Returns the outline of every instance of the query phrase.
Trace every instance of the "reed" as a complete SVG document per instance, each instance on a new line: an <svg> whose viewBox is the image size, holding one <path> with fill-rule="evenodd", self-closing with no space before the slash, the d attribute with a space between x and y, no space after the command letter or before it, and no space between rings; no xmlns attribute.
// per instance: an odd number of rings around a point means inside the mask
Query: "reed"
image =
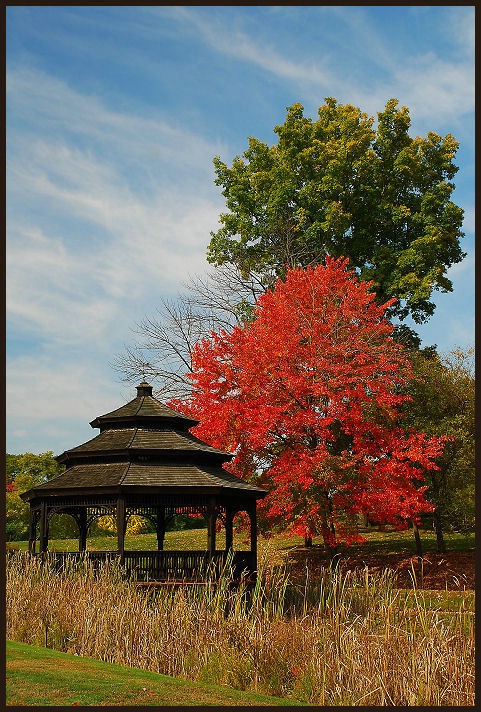
<svg viewBox="0 0 481 712"><path fill-rule="evenodd" d="M290 697L317 706L417 705L469 706L474 704L474 616L463 608L448 615L427 606L421 595L403 596L394 588L391 573L372 574L367 571L322 570L317 579L295 584L290 581L286 568L261 565L255 586L232 587L227 566L219 581L209 580L202 586L165 587L151 591L137 588L134 580L127 580L116 562L100 566L96 573L86 559L57 572L49 565L19 552L7 556L6 579L7 615L7 638L196 681L208 682L276 696Z"/></svg>

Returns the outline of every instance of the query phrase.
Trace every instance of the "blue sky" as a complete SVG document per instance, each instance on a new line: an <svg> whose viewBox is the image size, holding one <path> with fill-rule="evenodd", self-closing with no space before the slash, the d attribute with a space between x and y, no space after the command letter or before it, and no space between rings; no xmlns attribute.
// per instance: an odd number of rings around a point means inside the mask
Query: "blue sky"
<svg viewBox="0 0 481 712"><path fill-rule="evenodd" d="M285 121L286 108L299 100L313 119L328 95L376 116L391 96L410 108L413 135L452 133L460 143L453 200L465 210L463 249L468 257L449 271L455 291L436 295L437 310L427 325L418 329L425 345L436 343L440 352L474 344L474 6L281 6L277 7L207 6L8 6L7 17L7 453L63 451L96 435L88 421L128 401L136 394L109 365L134 339L133 329L146 316L153 315L162 298L175 298L186 278L207 272L206 249L225 202L214 180L213 157L218 155L227 163L246 149L248 135L275 144L274 126Z"/></svg>

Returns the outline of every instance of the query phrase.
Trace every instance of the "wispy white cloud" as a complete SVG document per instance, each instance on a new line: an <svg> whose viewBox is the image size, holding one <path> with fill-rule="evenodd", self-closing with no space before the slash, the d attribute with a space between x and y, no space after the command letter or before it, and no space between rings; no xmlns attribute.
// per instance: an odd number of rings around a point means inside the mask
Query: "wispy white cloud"
<svg viewBox="0 0 481 712"><path fill-rule="evenodd" d="M107 377L106 368L96 362L94 355L89 357L88 351L79 357L70 359L67 367L63 367L48 354L23 355L13 360L9 363L6 390L6 403L8 415L8 429L12 442L29 442L28 449L34 452L53 450L55 454L91 438L98 432L89 426L90 421L136 396ZM77 433L78 442L72 441L72 432Z"/></svg>
<svg viewBox="0 0 481 712"><path fill-rule="evenodd" d="M53 449L70 446L73 431L89 436L88 420L134 395L119 385L108 364L130 339L133 326L158 305L161 296L175 295L187 273L198 274L207 268L205 253L210 231L216 227L219 210L219 195L213 184L212 157L223 148L159 117L146 118L108 109L99 98L86 96L46 74L28 70L9 74L8 111L16 117L8 134L7 308L7 330L10 346L8 361L8 430L10 443L29 441L31 450L47 449L41 443L50 442ZM16 341L36 343L32 357L15 348Z"/></svg>
<svg viewBox="0 0 481 712"><path fill-rule="evenodd" d="M423 120L432 120L433 112L444 121L457 122L458 118L474 110L474 65L469 62L448 62L430 52L406 63L395 72L394 78L400 94L409 97L410 105L417 118Z"/></svg>
<svg viewBox="0 0 481 712"><path fill-rule="evenodd" d="M81 152L83 144L88 146L87 154L96 151L102 158L103 170L108 170L108 163L121 157L123 161L122 174L127 178L132 168L143 169L140 178L156 177L155 165L160 175L167 170L170 174L184 171L183 179L192 174L194 168L207 178L213 175L211 157L224 148L218 144L212 144L188 128L163 118L159 111L155 117L144 116L140 113L115 111L107 107L98 96L83 94L56 78L41 71L23 68L7 72L7 111L16 113L19 118L31 117L30 122L23 121L22 133L36 134L40 131L57 142L60 135L65 142L72 141ZM14 126L10 133L15 133Z"/></svg>
<svg viewBox="0 0 481 712"><path fill-rule="evenodd" d="M337 50L334 61L332 46L333 39L326 29L329 40L324 46L320 30L319 42L314 49L311 43L299 49L294 59L283 49L281 37L277 46L272 42L267 45L261 35L253 30L249 33L236 27L235 15L229 25L224 16L208 17L197 8L177 7L169 15L196 30L196 38L221 54L257 66L279 80L291 82L298 87L299 95L317 107L326 93L359 106L373 114L381 110L389 98L395 97L410 107L415 122L424 130L425 120L435 116L438 124L456 121L460 116L474 110L474 65L470 48L474 39L469 16L453 12L452 16L455 32L451 39L455 47L454 58L448 60L432 51L410 56L400 56L398 51L370 20L363 7L329 7L327 13L343 23L346 31L338 30ZM365 59L379 72L366 71ZM345 57L339 51L339 47L345 47ZM316 57L307 61L306 56Z"/></svg>
<svg viewBox="0 0 481 712"><path fill-rule="evenodd" d="M9 181L10 205L7 274L7 306L10 319L23 327L62 342L77 341L86 336L97 339L117 321L119 334L126 326L126 320L135 310L132 304L158 300L160 296L177 290L180 276L201 271L206 266L205 253L210 231L217 225L218 199L211 179L204 185L199 184L200 177L209 175L212 156L218 147L164 122L123 115L107 110L98 99L79 95L61 82L39 74L25 72L10 79L11 104L18 110L17 99L26 110L26 97L30 97L44 119L22 132L21 139L11 134ZM61 138L44 130L61 115L64 126L68 124L71 137L64 131ZM157 149L157 167L152 168L152 147ZM84 148L78 148L79 135L87 138ZM143 162L149 153L148 167L143 171ZM107 156L104 141L113 147ZM186 178L183 171L188 165L190 177ZM36 225L31 214L40 220L40 226Z"/></svg>
<svg viewBox="0 0 481 712"><path fill-rule="evenodd" d="M332 84L335 78L332 72L318 55L314 61L295 61L271 44L262 43L255 38L235 26L235 18L230 19L234 21L228 24L220 17L208 17L197 9L178 7L171 16L195 29L197 39L201 39L212 49L226 56L255 65L280 79L284 79L309 85L328 87Z"/></svg>
<svg viewBox="0 0 481 712"><path fill-rule="evenodd" d="M444 8L445 14L443 17L443 21L438 24L439 30L445 37L450 44L454 46L459 57L470 61L474 61L475 51L475 7L464 7L462 12L459 6L449 6Z"/></svg>
<svg viewBox="0 0 481 712"><path fill-rule="evenodd" d="M376 67L384 73L388 71L394 72L398 63L392 47L384 33L380 32L362 6L353 6L339 5L326 8L327 16L338 21L341 25L335 24L335 40L332 34L334 30L327 31L331 41L335 41L342 53L336 55L338 62L338 71L336 79L339 81L348 66L354 64L352 60L356 54L363 55L371 67ZM366 64L359 62L355 66L351 66L348 76L352 75L352 69L357 74L365 74L367 81L372 82L373 72L366 72Z"/></svg>

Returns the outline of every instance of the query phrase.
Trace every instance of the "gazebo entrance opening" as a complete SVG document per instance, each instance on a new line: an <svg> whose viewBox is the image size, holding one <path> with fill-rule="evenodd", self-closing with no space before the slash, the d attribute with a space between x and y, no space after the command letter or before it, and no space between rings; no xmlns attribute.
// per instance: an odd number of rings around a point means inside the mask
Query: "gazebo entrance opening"
<svg viewBox="0 0 481 712"><path fill-rule="evenodd" d="M75 519L78 529L78 552L54 552L58 562L84 553L93 560L117 558L128 572L134 572L139 580L199 580L210 567L219 570L231 551L234 576L239 577L244 570L252 577L257 567L257 535L256 500L266 495L265 491L243 481L224 470L221 465L233 456L206 445L187 431L198 423L170 409L152 396L152 388L143 382L137 389L137 398L115 411L92 421L92 427L100 427L100 435L86 443L63 453L57 460L67 465L66 471L46 483L27 492L21 497L30 502L29 552L34 556L48 551L50 521L56 514L68 514ZM165 550L165 529L176 514L194 514L202 516L207 524L205 549L192 551ZM145 517L155 526L157 550L145 551L130 551L125 548L125 536L128 519L133 515ZM116 547L109 551L87 551L87 539L90 527L96 519L107 514L113 516L117 526ZM240 512L246 512L250 521L250 551L233 551L233 519ZM225 536L222 549L217 548L217 522L222 523Z"/></svg>

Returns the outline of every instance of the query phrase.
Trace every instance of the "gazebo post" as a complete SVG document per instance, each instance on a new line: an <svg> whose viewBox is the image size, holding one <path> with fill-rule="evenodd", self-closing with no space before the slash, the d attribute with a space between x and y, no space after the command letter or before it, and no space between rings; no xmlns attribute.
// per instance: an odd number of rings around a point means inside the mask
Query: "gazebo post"
<svg viewBox="0 0 481 712"><path fill-rule="evenodd" d="M32 507L30 507L29 516L29 553L34 554L36 546L36 527L35 512Z"/></svg>
<svg viewBox="0 0 481 712"><path fill-rule="evenodd" d="M40 552L46 552L48 549L48 528L47 509L46 502L42 500L40 507L40 532L39 536L40 540Z"/></svg>
<svg viewBox="0 0 481 712"><path fill-rule="evenodd" d="M252 568L256 567L257 557L257 515L256 504L255 500L249 508L250 526L251 550L252 564Z"/></svg>
<svg viewBox="0 0 481 712"><path fill-rule="evenodd" d="M79 552L83 552L86 551L87 529L87 512L86 508L82 508L79 512L77 521L79 529Z"/></svg>
<svg viewBox="0 0 481 712"><path fill-rule="evenodd" d="M215 504L215 500L212 499L209 505L208 511L207 530L208 535L207 548L209 558L211 559L214 557L216 549L216 522L217 514Z"/></svg>
<svg viewBox="0 0 481 712"><path fill-rule="evenodd" d="M124 563L125 545L126 517L125 497L120 496L117 500L116 515L117 532L118 548L118 552L120 556L120 561L122 565Z"/></svg>
<svg viewBox="0 0 481 712"><path fill-rule="evenodd" d="M165 514L164 507L160 506L157 509L156 529L157 541L157 547L158 551L162 551L163 549L165 534L166 525L165 520Z"/></svg>
<svg viewBox="0 0 481 712"><path fill-rule="evenodd" d="M226 509L225 528L225 534L226 544L225 549L226 553L233 548L233 519L235 515L234 511L229 508Z"/></svg>

